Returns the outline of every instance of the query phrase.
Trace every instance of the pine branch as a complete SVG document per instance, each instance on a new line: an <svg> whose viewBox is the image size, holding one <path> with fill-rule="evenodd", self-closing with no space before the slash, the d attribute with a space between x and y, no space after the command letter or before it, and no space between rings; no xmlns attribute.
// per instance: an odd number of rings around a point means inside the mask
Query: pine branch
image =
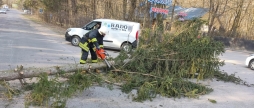
<svg viewBox="0 0 254 108"><path fill-rule="evenodd" d="M177 53L172 53L168 54L164 54L161 56L169 56L179 54Z"/></svg>
<svg viewBox="0 0 254 108"><path fill-rule="evenodd" d="M6 95L8 99L12 99L14 94L18 94L19 93L15 92L15 90L8 85L6 81L4 81L1 85L5 87L7 90Z"/></svg>
<svg viewBox="0 0 254 108"><path fill-rule="evenodd" d="M184 61L186 59L166 59L154 58L146 58L150 60L165 61Z"/></svg>
<svg viewBox="0 0 254 108"><path fill-rule="evenodd" d="M105 80L103 81L109 84L112 84L118 86L122 86L122 84L114 83L102 78L102 80ZM96 77L100 77L99 76L91 72L91 67L89 67L88 72L90 74Z"/></svg>
<svg viewBox="0 0 254 108"><path fill-rule="evenodd" d="M104 79L105 82L109 84L114 84L112 85L120 86L121 88L122 84L110 82L110 81Z"/></svg>
<svg viewBox="0 0 254 108"><path fill-rule="evenodd" d="M129 72L121 70L111 70L114 72L121 72L129 74L137 74L145 76L154 77L154 78L158 78L162 79L162 77L157 76L150 74L145 74L137 72Z"/></svg>
<svg viewBox="0 0 254 108"><path fill-rule="evenodd" d="M120 68L122 68L131 61L135 59L138 55L135 56L131 59L126 59L126 60L122 67ZM117 70L115 67L114 70Z"/></svg>

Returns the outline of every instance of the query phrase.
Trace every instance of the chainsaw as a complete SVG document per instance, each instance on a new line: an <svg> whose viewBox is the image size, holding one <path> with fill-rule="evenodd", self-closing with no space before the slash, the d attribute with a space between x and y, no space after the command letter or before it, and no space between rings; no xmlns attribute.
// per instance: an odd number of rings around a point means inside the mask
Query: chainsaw
<svg viewBox="0 0 254 108"><path fill-rule="evenodd" d="M100 59L101 57L102 61L103 59L104 61L109 68L110 68L114 65L110 64L107 60L107 57L109 57L109 54L103 49L99 49L95 51L97 52L96 53Z"/></svg>

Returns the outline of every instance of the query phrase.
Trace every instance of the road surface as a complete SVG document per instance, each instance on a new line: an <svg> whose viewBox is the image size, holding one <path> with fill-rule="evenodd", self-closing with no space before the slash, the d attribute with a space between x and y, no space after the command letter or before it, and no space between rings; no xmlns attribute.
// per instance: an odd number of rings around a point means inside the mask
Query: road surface
<svg viewBox="0 0 254 108"><path fill-rule="evenodd" d="M25 67L43 67L56 66L68 64L73 63L79 63L80 56L81 52L80 48L72 46L69 42L65 41L64 34L60 34L56 33L49 28L44 26L25 19L22 12L12 9L6 14L0 14L0 71L2 70L13 69L17 66L23 65ZM109 50L108 53L115 57L118 53Z"/></svg>

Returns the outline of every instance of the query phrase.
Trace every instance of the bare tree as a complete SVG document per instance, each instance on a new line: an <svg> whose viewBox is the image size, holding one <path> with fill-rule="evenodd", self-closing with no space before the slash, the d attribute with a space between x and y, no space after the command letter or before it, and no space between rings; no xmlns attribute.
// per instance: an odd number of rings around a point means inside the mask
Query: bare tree
<svg viewBox="0 0 254 108"><path fill-rule="evenodd" d="M229 32L231 37L232 35L233 37L237 36L236 32L237 34L237 28L239 27L241 15L242 15L243 8L244 0L237 0L237 4L238 4L235 10L235 14L232 26Z"/></svg>
<svg viewBox="0 0 254 108"><path fill-rule="evenodd" d="M234 19L232 25L232 26L229 32L231 36L235 37L238 36L236 37L241 37L242 34L245 34L243 33L248 31L242 31L247 27L244 24L244 22L248 21L245 19L247 19L246 16L248 15L248 11L250 8L251 3L252 5L252 1L245 2L245 0L237 0L235 3L236 3L235 7L236 6L233 12L235 16L234 15Z"/></svg>
<svg viewBox="0 0 254 108"><path fill-rule="evenodd" d="M128 19L126 20L131 20L129 21L134 20L135 15L135 11L137 2L137 0L129 0L130 2L130 6L128 14Z"/></svg>
<svg viewBox="0 0 254 108"><path fill-rule="evenodd" d="M223 25L220 19L220 15L221 16L225 13L227 4L228 2L228 0L220 1L222 0L209 0L210 5L209 8L209 15L208 22L209 20L208 29L208 33L209 35L213 35L213 32L217 29L219 29L215 27L217 26L214 26L215 20L217 18L220 24L220 27L223 27Z"/></svg>
<svg viewBox="0 0 254 108"><path fill-rule="evenodd" d="M143 13L140 15L143 15L143 24L142 24L144 28L151 27L151 16L149 12L150 11L151 3L150 3L146 1L145 0L145 5L141 8L140 12Z"/></svg>

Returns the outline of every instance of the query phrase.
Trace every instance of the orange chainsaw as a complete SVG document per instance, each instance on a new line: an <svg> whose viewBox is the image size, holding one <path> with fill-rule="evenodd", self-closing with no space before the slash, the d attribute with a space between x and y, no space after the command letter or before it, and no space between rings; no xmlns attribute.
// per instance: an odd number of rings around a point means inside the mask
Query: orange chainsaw
<svg viewBox="0 0 254 108"><path fill-rule="evenodd" d="M101 57L102 61L103 59L104 61L109 68L111 68L111 64L107 61L107 56L109 56L109 54L103 49L98 49L97 48L96 53L100 59Z"/></svg>

